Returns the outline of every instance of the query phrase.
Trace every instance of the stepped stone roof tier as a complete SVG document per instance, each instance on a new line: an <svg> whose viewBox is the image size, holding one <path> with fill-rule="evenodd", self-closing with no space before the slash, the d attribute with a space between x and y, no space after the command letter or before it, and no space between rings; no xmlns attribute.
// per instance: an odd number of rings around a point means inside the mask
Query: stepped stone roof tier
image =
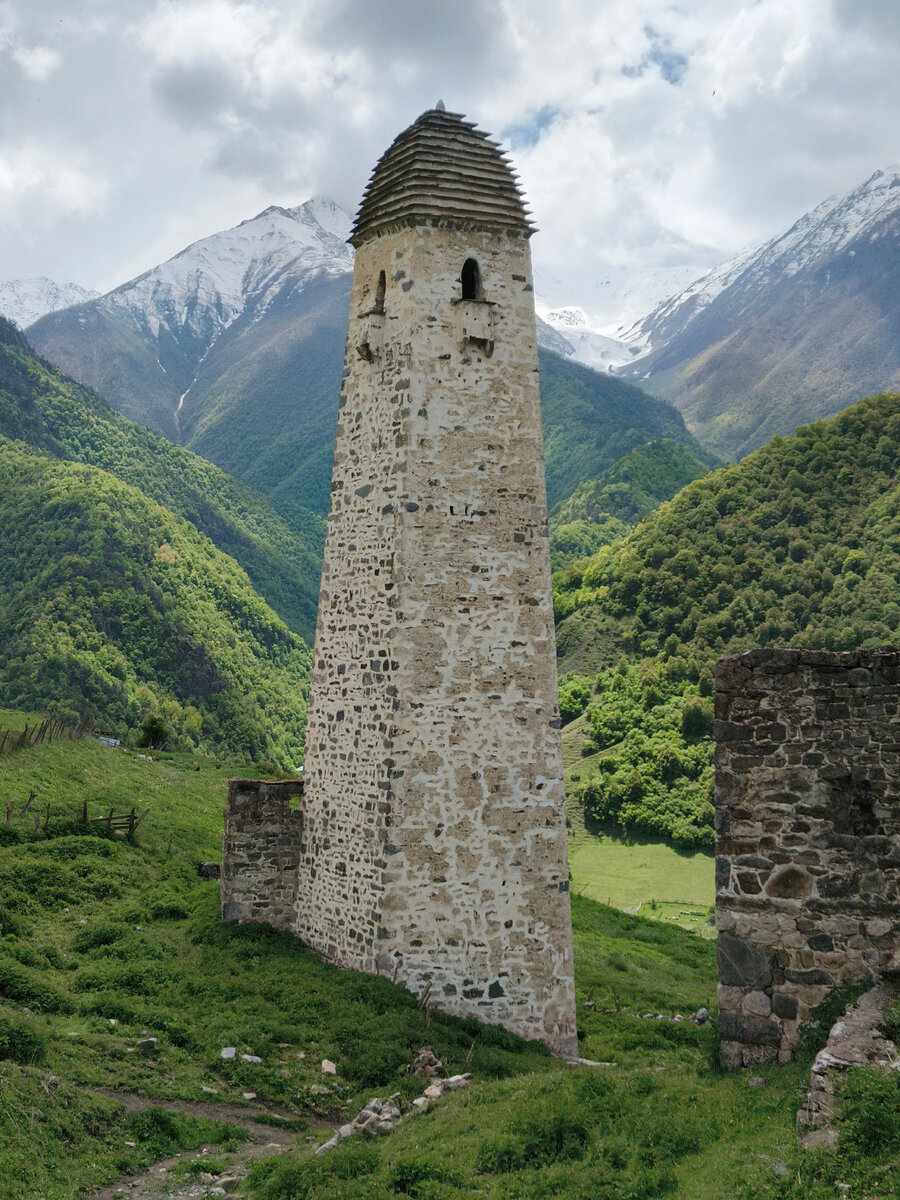
<svg viewBox="0 0 900 1200"><path fill-rule="evenodd" d="M519 230L528 238L535 230L508 158L486 134L460 115L437 108L428 110L399 135L377 163L364 193L349 240L355 247L386 226L399 222L406 224L443 220Z"/></svg>

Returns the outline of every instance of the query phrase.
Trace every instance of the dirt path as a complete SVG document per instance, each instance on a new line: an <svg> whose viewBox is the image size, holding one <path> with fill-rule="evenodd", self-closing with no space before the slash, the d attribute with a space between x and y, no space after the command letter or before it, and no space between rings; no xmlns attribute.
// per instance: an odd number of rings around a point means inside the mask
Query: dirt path
<svg viewBox="0 0 900 1200"><path fill-rule="evenodd" d="M234 1123L246 1131L252 1140L233 1153L222 1153L212 1144L197 1151L184 1153L156 1163L148 1168L93 1193L90 1200L120 1200L125 1195L139 1200L186 1200L223 1195L239 1200L242 1196L241 1183L253 1161L289 1150L305 1134L260 1122L259 1117L279 1117L296 1120L296 1115L273 1108L231 1105L223 1103L196 1103L179 1100L165 1100L106 1089L90 1089L96 1094L114 1100L131 1112L156 1107L193 1116ZM221 1167L217 1171L185 1174L176 1167L212 1158ZM333 1124L314 1117L310 1119L310 1127L332 1129Z"/></svg>

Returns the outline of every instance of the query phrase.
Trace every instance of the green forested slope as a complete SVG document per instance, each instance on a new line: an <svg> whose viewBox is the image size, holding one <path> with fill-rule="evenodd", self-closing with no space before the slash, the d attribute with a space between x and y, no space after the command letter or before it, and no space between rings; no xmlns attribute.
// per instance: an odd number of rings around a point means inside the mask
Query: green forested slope
<svg viewBox="0 0 900 1200"><path fill-rule="evenodd" d="M687 445L669 438L652 441L627 453L598 477L579 484L570 497L556 505L550 520L551 554L554 570L559 569L593 553L625 533L628 527L677 493L684 486L707 473L717 463L708 456Z"/></svg>
<svg viewBox="0 0 900 1200"><path fill-rule="evenodd" d="M654 398L632 385L542 350L540 354L541 400L548 498L550 509L571 495L582 482L595 479L631 451L652 441L666 438L682 443L703 460L705 453L688 432L679 413L667 403Z"/></svg>
<svg viewBox="0 0 900 1200"><path fill-rule="evenodd" d="M41 448L58 457L77 460L102 468L193 523L227 554L235 558L247 572L257 589L290 626L311 641L314 628L324 524L320 516L293 504L289 521L275 511L267 500L205 460L113 411L97 394L58 373L35 355L21 332L0 317L0 434Z"/></svg>
<svg viewBox="0 0 900 1200"><path fill-rule="evenodd" d="M243 571L190 524L102 470L57 459L0 436L0 523L4 532L0 557L0 696L4 705L93 717L109 731L122 733L156 714L182 741L290 766L300 760L310 652L257 595Z"/></svg>
<svg viewBox="0 0 900 1200"><path fill-rule="evenodd" d="M802 428L790 439L777 438L742 462L695 481L616 543L555 576L559 644L564 667L600 666L589 708L596 754L586 760L582 781L585 804L596 817L691 844L711 842L712 666L720 654L761 645L799 645L838 649L900 642L900 393L864 400L835 418ZM563 684L568 718L575 715L588 699L583 679L575 677Z"/></svg>

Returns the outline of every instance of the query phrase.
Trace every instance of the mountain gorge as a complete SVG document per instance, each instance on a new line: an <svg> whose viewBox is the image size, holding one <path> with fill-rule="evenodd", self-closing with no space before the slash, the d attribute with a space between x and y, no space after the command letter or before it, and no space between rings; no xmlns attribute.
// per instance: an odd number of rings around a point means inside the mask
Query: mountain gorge
<svg viewBox="0 0 900 1200"><path fill-rule="evenodd" d="M900 369L900 168L875 172L864 184L844 196L831 198L800 219L785 234L724 264L664 303L632 328L627 337L651 348L624 373L626 377L673 403L702 444L721 457L737 459L777 435L789 434L800 423L835 414L854 400L898 385Z"/></svg>

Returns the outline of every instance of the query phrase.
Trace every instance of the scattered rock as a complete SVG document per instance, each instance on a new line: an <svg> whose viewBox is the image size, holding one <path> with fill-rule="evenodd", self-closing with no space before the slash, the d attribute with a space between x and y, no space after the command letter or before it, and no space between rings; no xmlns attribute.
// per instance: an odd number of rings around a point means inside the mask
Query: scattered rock
<svg viewBox="0 0 900 1200"><path fill-rule="evenodd" d="M319 1155L333 1149L338 1143L338 1139L337 1135L335 1135L317 1148L314 1154Z"/></svg>
<svg viewBox="0 0 900 1200"><path fill-rule="evenodd" d="M471 1074L467 1073L453 1076L448 1079L441 1081L442 1091L454 1091L463 1089L467 1087L471 1080Z"/></svg>
<svg viewBox="0 0 900 1200"><path fill-rule="evenodd" d="M325 1095L331 1095L330 1091L328 1088L318 1084L313 1084L310 1088L311 1094L320 1096Z"/></svg>
<svg viewBox="0 0 900 1200"><path fill-rule="evenodd" d="M435 1055L431 1046L421 1047L414 1062L412 1070L412 1075L431 1077L439 1074L443 1068L443 1063Z"/></svg>
<svg viewBox="0 0 900 1200"><path fill-rule="evenodd" d="M244 1101L251 1101L257 1099L257 1094L252 1091L244 1091L242 1094Z"/></svg>
<svg viewBox="0 0 900 1200"><path fill-rule="evenodd" d="M710 1013L705 1007L701 1007L690 1019L700 1025L704 1025L710 1021Z"/></svg>
<svg viewBox="0 0 900 1200"><path fill-rule="evenodd" d="M893 1068L897 1050L892 1041L884 1034L886 996L880 988L876 987L861 996L856 1005L851 1005L831 1029L826 1047L817 1055L811 1070L810 1087L806 1101L797 1114L797 1134L805 1148L836 1144L838 1135L831 1123L836 1112L835 1075L854 1067L872 1065Z"/></svg>
<svg viewBox="0 0 900 1200"><path fill-rule="evenodd" d="M775 1161L772 1165L772 1170L776 1177L781 1178L786 1178L790 1176L791 1172L787 1165L780 1161Z"/></svg>
<svg viewBox="0 0 900 1200"><path fill-rule="evenodd" d="M258 1064L262 1062L261 1057L252 1054L242 1053L241 1058L244 1062Z"/></svg>
<svg viewBox="0 0 900 1200"><path fill-rule="evenodd" d="M148 1055L155 1053L158 1045L158 1039L152 1035L141 1039L135 1045L135 1050Z"/></svg>
<svg viewBox="0 0 900 1200"><path fill-rule="evenodd" d="M321 1062L321 1070L323 1074L336 1075L336 1065L331 1061L326 1059Z"/></svg>
<svg viewBox="0 0 900 1200"><path fill-rule="evenodd" d="M759 1076L748 1078L748 1087L756 1089L761 1089L765 1087L766 1083L765 1079Z"/></svg>
<svg viewBox="0 0 900 1200"><path fill-rule="evenodd" d="M414 1099L411 1103L414 1110L420 1113L424 1113L428 1111L430 1107L430 1102L428 1098L423 1095L423 1096Z"/></svg>
<svg viewBox="0 0 900 1200"><path fill-rule="evenodd" d="M226 1047L221 1050L220 1057L224 1060L233 1060L236 1056L236 1047Z"/></svg>

